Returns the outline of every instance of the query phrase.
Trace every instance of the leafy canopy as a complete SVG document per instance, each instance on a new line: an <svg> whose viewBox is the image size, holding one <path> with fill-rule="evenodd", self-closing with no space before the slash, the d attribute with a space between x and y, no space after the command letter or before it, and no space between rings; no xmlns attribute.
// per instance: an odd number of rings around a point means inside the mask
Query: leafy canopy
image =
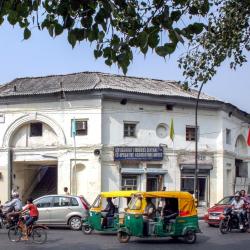
<svg viewBox="0 0 250 250"><path fill-rule="evenodd" d="M205 83L211 79L215 75L218 68L227 58L230 62L230 67L234 69L238 66L242 66L247 60L246 56L250 49L250 0L213 0L214 6L213 12L209 13L206 28L203 32L189 40L189 49L187 53L183 58L179 59L179 65L183 70L183 74L192 84L196 86L200 83Z"/></svg>
<svg viewBox="0 0 250 250"><path fill-rule="evenodd" d="M234 60L231 66L233 67L246 61L243 50L249 50L249 12L250 0L145 0L141 1L137 0L45 0L0 0L0 25L6 21L13 25L19 25L23 30L23 38L28 40L31 36L31 30L35 27L40 30L46 29L51 37L56 37L67 31L67 39L73 48L77 42L86 41L95 45L93 51L95 58L103 57L107 65L117 64L125 75L129 65L133 59L133 53L137 50L146 55L149 49L154 50L158 56L165 57L173 53L177 48L178 44L187 44L189 49L187 54L179 60L185 76L195 84L209 80L215 74L217 66L228 57L234 56Z"/></svg>

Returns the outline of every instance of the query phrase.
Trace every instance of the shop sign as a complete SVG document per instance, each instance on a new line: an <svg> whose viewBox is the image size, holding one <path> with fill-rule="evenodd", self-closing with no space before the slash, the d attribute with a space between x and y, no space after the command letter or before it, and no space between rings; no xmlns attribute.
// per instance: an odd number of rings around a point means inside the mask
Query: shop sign
<svg viewBox="0 0 250 250"><path fill-rule="evenodd" d="M161 147L115 147L114 150L114 159L115 161L130 160L149 161L159 161L163 160L163 148Z"/></svg>
<svg viewBox="0 0 250 250"><path fill-rule="evenodd" d="M191 154L185 154L179 155L178 160L178 161L180 165L187 164L195 164L195 154L189 153ZM211 165L213 164L213 160L211 156L206 155L202 154L198 154L198 164L202 164Z"/></svg>

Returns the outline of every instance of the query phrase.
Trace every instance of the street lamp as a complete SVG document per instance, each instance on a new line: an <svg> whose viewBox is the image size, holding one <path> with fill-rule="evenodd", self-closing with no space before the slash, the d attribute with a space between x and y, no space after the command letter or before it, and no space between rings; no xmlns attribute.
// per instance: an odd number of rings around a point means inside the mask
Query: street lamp
<svg viewBox="0 0 250 250"><path fill-rule="evenodd" d="M199 100L202 88L203 88L204 82L203 82L200 87L198 93L196 101L195 114L195 171L194 186L195 192L194 192L197 203L198 206L199 200L199 196L198 192L199 188L198 181L198 108Z"/></svg>

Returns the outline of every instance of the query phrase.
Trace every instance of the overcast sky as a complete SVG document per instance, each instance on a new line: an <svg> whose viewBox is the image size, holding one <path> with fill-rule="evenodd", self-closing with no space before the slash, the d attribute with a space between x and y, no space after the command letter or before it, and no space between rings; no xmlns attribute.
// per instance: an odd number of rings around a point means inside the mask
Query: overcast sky
<svg viewBox="0 0 250 250"><path fill-rule="evenodd" d="M6 83L18 77L33 76L41 76L55 74L62 74L86 71L95 71L119 74L123 73L115 66L107 67L102 59L95 60L90 45L86 43L82 43L78 45L73 50L68 43L65 35L52 39L47 32L39 32L33 29L32 37L27 41L22 41L22 31L18 28L14 28L8 25L0 26L0 60L1 64L0 71L0 83ZM223 101L229 102L235 105L241 109L250 113L250 62L235 71L230 70L228 65L224 65L220 68L215 78L204 87L204 92L217 98ZM133 63L129 68L128 75L169 80L182 80L182 74L178 67L177 61L178 52L165 61L151 52L146 58L138 53L135 54Z"/></svg>

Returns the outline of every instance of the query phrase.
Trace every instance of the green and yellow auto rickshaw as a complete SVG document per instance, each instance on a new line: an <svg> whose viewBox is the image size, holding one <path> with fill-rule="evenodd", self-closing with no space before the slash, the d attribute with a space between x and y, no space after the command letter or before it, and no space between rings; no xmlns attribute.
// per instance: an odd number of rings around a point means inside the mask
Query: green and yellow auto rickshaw
<svg viewBox="0 0 250 250"><path fill-rule="evenodd" d="M132 195L139 191L113 191L111 192L103 192L98 195L90 209L88 218L83 219L82 226L82 230L84 234L90 234L93 230L101 232L116 232L120 223L121 225L123 220L124 222L125 211L130 201ZM112 202L115 207L115 211L112 217L105 218L105 208L107 205L107 200L112 200ZM105 221L105 226L104 224Z"/></svg>
<svg viewBox="0 0 250 250"><path fill-rule="evenodd" d="M193 196L187 192L180 192L161 191L157 192L142 192L134 194L130 202L126 211L124 223L120 224L117 235L118 239L121 243L129 242L130 236L143 237L171 237L175 239L182 237L187 244L195 243L196 239L196 233L200 232L198 221L197 210ZM149 217L148 211L152 212Z"/></svg>

